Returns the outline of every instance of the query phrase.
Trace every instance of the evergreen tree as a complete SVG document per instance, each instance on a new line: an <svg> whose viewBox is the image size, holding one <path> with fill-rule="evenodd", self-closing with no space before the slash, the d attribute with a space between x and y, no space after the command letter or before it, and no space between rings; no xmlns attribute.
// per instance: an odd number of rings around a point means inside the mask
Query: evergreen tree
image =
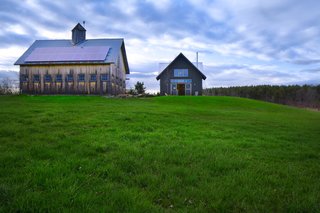
<svg viewBox="0 0 320 213"><path fill-rule="evenodd" d="M145 92L146 87L144 87L144 83L143 82L139 82L139 80L135 85L135 90L136 90L138 94L144 94Z"/></svg>

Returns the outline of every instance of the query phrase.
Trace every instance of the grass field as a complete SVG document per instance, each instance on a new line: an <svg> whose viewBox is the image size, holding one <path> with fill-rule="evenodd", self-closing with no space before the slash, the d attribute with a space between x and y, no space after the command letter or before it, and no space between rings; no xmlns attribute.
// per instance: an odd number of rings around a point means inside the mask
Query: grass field
<svg viewBox="0 0 320 213"><path fill-rule="evenodd" d="M227 97L162 97L142 99L113 99L101 97L69 96L9 96L0 98L0 192L1 212L45 212L49 211L102 212L242 212L320 212L320 113L311 111L246 99Z"/></svg>

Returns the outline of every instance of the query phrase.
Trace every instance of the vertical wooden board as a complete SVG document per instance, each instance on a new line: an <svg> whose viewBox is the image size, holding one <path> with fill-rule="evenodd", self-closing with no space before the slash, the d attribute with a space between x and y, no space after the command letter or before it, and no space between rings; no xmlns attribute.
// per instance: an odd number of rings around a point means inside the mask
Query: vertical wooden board
<svg viewBox="0 0 320 213"><path fill-rule="evenodd" d="M86 82L85 80L86 84L85 85L87 93L89 94L91 93L90 84L90 75L94 73L93 66L88 65L84 66L86 67Z"/></svg>
<svg viewBox="0 0 320 213"><path fill-rule="evenodd" d="M97 83L96 87L98 91L97 92L97 93L101 93L103 92L99 90L101 90L101 84L100 86L101 82L101 73L105 72L104 71L103 69L105 68L101 65L99 65L98 68L97 76L96 80L97 78Z"/></svg>
<svg viewBox="0 0 320 213"><path fill-rule="evenodd" d="M62 78L61 87L61 92L59 93L63 93L64 89L65 77L63 69L60 65L59 67L59 70L58 71Z"/></svg>
<svg viewBox="0 0 320 213"><path fill-rule="evenodd" d="M45 67L37 67L39 71L40 79L41 93L45 92L44 91L44 85L43 78L43 74L45 70Z"/></svg>

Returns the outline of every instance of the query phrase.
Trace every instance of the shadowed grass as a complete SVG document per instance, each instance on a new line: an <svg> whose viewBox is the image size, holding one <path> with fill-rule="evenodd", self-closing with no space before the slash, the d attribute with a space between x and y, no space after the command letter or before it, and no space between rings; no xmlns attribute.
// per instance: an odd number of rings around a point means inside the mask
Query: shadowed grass
<svg viewBox="0 0 320 213"><path fill-rule="evenodd" d="M252 100L228 97L162 97L143 99L110 99L102 97L68 96L9 96L0 98L0 163L0 211L5 212L55 211L142 212L185 211L230 212L315 212L320 210L320 113Z"/></svg>

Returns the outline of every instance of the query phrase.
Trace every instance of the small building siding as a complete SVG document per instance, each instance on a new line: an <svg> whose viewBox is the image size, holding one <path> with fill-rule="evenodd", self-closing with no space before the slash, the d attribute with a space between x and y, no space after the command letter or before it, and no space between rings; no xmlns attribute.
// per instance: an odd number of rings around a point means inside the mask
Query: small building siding
<svg viewBox="0 0 320 213"><path fill-rule="evenodd" d="M168 67L166 69L163 73L160 78L160 95L170 94L171 90L170 85L170 80L173 79L192 79L192 95L195 95L196 90L198 93L198 95L202 95L202 77L197 70L195 70L193 66L192 66L184 60L176 60ZM174 74L174 69L188 69L188 77L175 77Z"/></svg>
<svg viewBox="0 0 320 213"><path fill-rule="evenodd" d="M20 65L20 85L21 93L28 94L88 94L111 95L117 95L125 92L125 71L122 69L116 69L114 64L108 64L96 65L92 64L84 65L67 65ZM108 74L108 81L102 81L101 79L102 74ZM45 82L45 75L51 75L51 82ZM96 81L90 81L91 74L96 74ZM39 75L39 82L34 82L33 79L34 75ZM73 75L73 81L67 81L67 75ZM84 81L79 81L79 74L84 74ZM56 78L58 74L62 76L62 81L58 82ZM21 79L23 75L27 75L27 81L23 82Z"/></svg>

